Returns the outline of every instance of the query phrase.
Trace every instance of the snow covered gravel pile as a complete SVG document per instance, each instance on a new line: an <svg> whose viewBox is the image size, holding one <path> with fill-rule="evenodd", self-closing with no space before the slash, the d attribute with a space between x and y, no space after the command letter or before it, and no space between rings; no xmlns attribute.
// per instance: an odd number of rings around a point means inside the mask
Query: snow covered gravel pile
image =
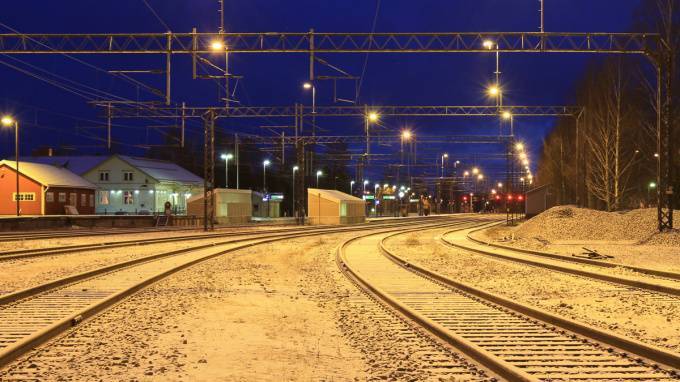
<svg viewBox="0 0 680 382"><path fill-rule="evenodd" d="M625 213L607 212L569 206L556 206L530 219L519 227L514 233L521 238L531 238L551 242L562 240L623 240L642 241L647 239L656 232L657 222L656 209L643 209L633 210Z"/></svg>

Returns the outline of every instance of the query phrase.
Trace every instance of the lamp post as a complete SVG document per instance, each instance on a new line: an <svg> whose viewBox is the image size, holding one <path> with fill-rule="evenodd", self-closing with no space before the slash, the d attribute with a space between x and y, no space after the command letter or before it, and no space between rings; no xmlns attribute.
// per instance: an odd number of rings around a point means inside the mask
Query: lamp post
<svg viewBox="0 0 680 382"><path fill-rule="evenodd" d="M366 191L366 187L369 183L369 180L364 180L363 185L362 195L364 195Z"/></svg>
<svg viewBox="0 0 680 382"><path fill-rule="evenodd" d="M651 189L656 189L657 185L655 182L650 182L648 185L647 189L648 189L648 202L649 204Z"/></svg>
<svg viewBox="0 0 680 382"><path fill-rule="evenodd" d="M318 170L316 173L316 188L319 188L319 177L323 174L321 170Z"/></svg>
<svg viewBox="0 0 680 382"><path fill-rule="evenodd" d="M15 132L15 149L16 183L15 199L16 205L16 216L20 216L20 203L19 174L19 125L18 121L10 116L4 116L0 121L4 127L9 127L13 125Z"/></svg>
<svg viewBox="0 0 680 382"><path fill-rule="evenodd" d="M270 161L268 160L264 160L263 163L263 190L266 194L266 167L270 165Z"/></svg>
<svg viewBox="0 0 680 382"><path fill-rule="evenodd" d="M447 153L443 153L441 157L441 177L445 176L444 175L444 162L445 158L448 158L448 154Z"/></svg>
<svg viewBox="0 0 680 382"><path fill-rule="evenodd" d="M502 118L505 120L509 120L510 122L510 135L513 136L514 136L514 120L513 116L510 112L506 111L502 113Z"/></svg>
<svg viewBox="0 0 680 382"><path fill-rule="evenodd" d="M299 168L296 164L296 166L293 166L292 170L293 182L292 196L293 208L293 216L296 217L297 211L295 207L296 207L295 191L296 185L295 180L295 176L296 172L300 169Z"/></svg>
<svg viewBox="0 0 680 382"><path fill-rule="evenodd" d="M355 181L353 180L351 180L350 185L350 195L353 194L353 186L355 183Z"/></svg>
<svg viewBox="0 0 680 382"><path fill-rule="evenodd" d="M225 188L229 189L228 188L228 164L229 160L233 158L233 155L231 154L222 154L221 157L225 162Z"/></svg>

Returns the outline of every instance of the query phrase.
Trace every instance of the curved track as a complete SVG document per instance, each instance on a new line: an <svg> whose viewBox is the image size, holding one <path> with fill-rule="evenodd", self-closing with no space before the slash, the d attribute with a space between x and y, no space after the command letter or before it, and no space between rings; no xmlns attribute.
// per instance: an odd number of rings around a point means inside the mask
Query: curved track
<svg viewBox="0 0 680 382"><path fill-rule="evenodd" d="M256 245L294 238L332 233L341 233L361 230L365 231L367 227L335 227L290 233L286 232L198 245L190 248L158 254L92 270L84 273L59 279L31 288L0 297L0 366L7 364L20 355L152 283L195 264L224 254ZM432 221L418 222L410 222L397 225L420 225L428 227L438 223ZM372 225L371 229L376 230L395 226L395 224Z"/></svg>
<svg viewBox="0 0 680 382"><path fill-rule="evenodd" d="M181 242L197 240L205 240L215 238L234 237L252 235L265 235L273 233L291 232L307 232L318 228L294 226L288 227L283 227L277 226L277 228L262 230L248 230L207 233L199 233L188 235L173 236L156 238L145 238L129 240L100 242L95 244L88 244L70 245L30 249L23 249L0 252L0 262L5 261L23 259L34 257L49 256L82 252L87 251L156 244L174 242ZM365 223L358 226L379 228L380 227L394 225L405 225L420 222L434 222L447 217L436 217L435 218L419 219L409 219L409 221L400 221L396 219L370 223ZM167 232L172 235L172 230ZM338 225L337 228L343 228Z"/></svg>
<svg viewBox="0 0 680 382"><path fill-rule="evenodd" d="M449 231L444 233L439 237L439 241L446 246L464 250L506 261L519 263L565 273L615 285L628 292L645 294L675 304L680 304L680 280L663 276L655 276L648 274L641 274L623 275L601 272L599 270L607 270L600 267L580 262L576 263L566 256L546 257L517 250L512 248L500 247L491 247L476 240L471 240L469 234L477 229L469 229L462 232L456 231ZM450 235L455 235L455 237L446 237Z"/></svg>
<svg viewBox="0 0 680 382"><path fill-rule="evenodd" d="M397 311L459 349L502 377L511 380L610 380L614 381L635 380L677 380L677 370L670 371L658 368L656 361L674 367L680 367L680 356L615 335L601 337L598 330L590 332L592 337L566 330L547 321L525 315L536 310L513 302L517 310L501 305L492 296L419 267L405 262L383 248L383 240L397 234L371 233L346 241L338 249L338 260L344 270L364 289L375 295ZM611 344L616 338L619 345L638 350L642 354L630 355ZM571 322L573 328L583 327L580 323ZM570 320L562 319L561 324L569 324ZM476 223L469 223L467 229Z"/></svg>

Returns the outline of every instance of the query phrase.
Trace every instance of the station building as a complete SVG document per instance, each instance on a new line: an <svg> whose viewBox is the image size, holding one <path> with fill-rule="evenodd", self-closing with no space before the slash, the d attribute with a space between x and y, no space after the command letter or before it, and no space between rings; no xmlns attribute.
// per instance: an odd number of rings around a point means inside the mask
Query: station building
<svg viewBox="0 0 680 382"><path fill-rule="evenodd" d="M112 155L102 161L96 158L97 163L79 164L84 168L90 168L81 175L88 181L97 186L96 203L96 214L142 214L163 213L165 203L170 202L173 214L186 214L187 200L192 196L203 192L203 179L176 164L166 161L119 155Z"/></svg>
<svg viewBox="0 0 680 382"><path fill-rule="evenodd" d="M0 162L0 215L16 215L16 201L18 196L21 215L53 215L76 214L95 214L95 197L96 185L66 169L48 164L35 163L19 161L19 194L16 193L16 161L4 160Z"/></svg>

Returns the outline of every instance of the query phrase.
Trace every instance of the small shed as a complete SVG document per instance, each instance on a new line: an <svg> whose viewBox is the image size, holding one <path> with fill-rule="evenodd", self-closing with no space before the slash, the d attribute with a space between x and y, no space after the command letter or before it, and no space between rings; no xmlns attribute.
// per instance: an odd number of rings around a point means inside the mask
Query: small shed
<svg viewBox="0 0 680 382"><path fill-rule="evenodd" d="M251 190L229 189L220 188L214 190L215 194L215 221L219 224L241 224L248 223L251 219L252 213ZM189 198L187 202L187 214L200 217L204 217L204 194L200 193Z"/></svg>
<svg viewBox="0 0 680 382"><path fill-rule="evenodd" d="M556 196L549 185L542 185L526 192L525 203L526 218L530 218L541 213L546 210L551 208L556 205Z"/></svg>
<svg viewBox="0 0 680 382"><path fill-rule="evenodd" d="M27 162L19 162L19 194L16 193L16 161L4 160L0 162L0 215L16 215L16 201L19 200L20 211L22 215L53 215L76 214L95 214L95 192L96 186L83 178L66 169L52 165Z"/></svg>
<svg viewBox="0 0 680 382"><path fill-rule="evenodd" d="M253 190L252 195L252 216L260 218L277 218L281 217L281 208L280 208L283 198L272 197L280 194L264 194Z"/></svg>
<svg viewBox="0 0 680 382"><path fill-rule="evenodd" d="M365 222L365 202L364 200L336 190L317 189L308 188L308 219L311 225L321 225L357 224Z"/></svg>

